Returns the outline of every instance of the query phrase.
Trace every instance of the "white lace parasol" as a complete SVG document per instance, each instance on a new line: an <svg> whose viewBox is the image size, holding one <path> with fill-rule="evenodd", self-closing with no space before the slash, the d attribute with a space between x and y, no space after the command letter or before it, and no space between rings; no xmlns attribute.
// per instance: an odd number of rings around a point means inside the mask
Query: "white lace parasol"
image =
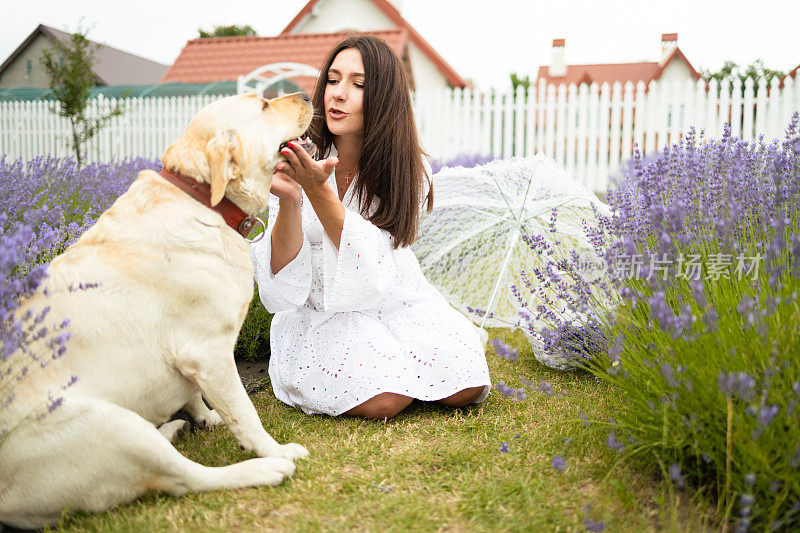
<svg viewBox="0 0 800 533"><path fill-rule="evenodd" d="M513 296L511 285L519 286L532 309L541 302L525 288L521 273L525 270L532 285L539 283L532 273L533 267L542 266L543 260L523 240L522 235L542 235L567 259L571 250L596 257L582 226L582 218L594 226L596 218L591 206L595 205L601 214L609 215L608 207L599 201L594 193L557 168L553 160L540 155L533 157L498 160L474 168L452 167L444 168L434 175L434 210L422 218L418 240L413 247L426 278L456 307L481 326L510 327L517 322L518 300ZM556 232L551 232L549 225L553 208L557 209ZM487 315L479 316L467 308L486 310Z"/></svg>

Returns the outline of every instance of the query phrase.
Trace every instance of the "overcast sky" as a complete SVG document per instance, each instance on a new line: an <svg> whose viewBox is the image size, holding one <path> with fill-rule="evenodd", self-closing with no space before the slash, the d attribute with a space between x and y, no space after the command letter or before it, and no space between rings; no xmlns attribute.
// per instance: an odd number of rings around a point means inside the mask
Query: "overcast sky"
<svg viewBox="0 0 800 533"><path fill-rule="evenodd" d="M679 46L696 69L718 69L727 58L743 65L761 57L769 68L787 71L800 64L800 0L719 1L715 0L402 0L402 15L464 77L474 80L479 88L507 86L510 71L534 75L538 66L550 63L552 38L566 38L565 59L568 64L658 61L661 33L679 33ZM172 64L187 40L197 37L198 28L211 29L214 25L249 24L262 36L276 36L305 4L307 0L138 0L134 2L112 2L108 0L0 0L3 15L0 19L0 62L9 56L39 23L74 31L82 17L91 39L166 64Z"/></svg>

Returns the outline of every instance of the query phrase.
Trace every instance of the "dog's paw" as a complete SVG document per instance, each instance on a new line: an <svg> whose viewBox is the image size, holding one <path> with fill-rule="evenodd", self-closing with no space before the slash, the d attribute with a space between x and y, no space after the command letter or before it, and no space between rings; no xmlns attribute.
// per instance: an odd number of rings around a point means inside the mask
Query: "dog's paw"
<svg viewBox="0 0 800 533"><path fill-rule="evenodd" d="M276 456L291 460L293 460L307 457L309 454L308 450L304 446L294 443L288 443L280 447Z"/></svg>
<svg viewBox="0 0 800 533"><path fill-rule="evenodd" d="M280 458L260 458L249 460L235 465L235 469L232 469L237 478L233 485L244 486L272 486L277 485L287 478L292 476L296 467L292 461Z"/></svg>
<svg viewBox="0 0 800 533"><path fill-rule="evenodd" d="M291 477L295 471L296 467L293 461L288 459L280 458L262 458L261 461L266 461L270 468L275 471L280 473L286 477Z"/></svg>
<svg viewBox="0 0 800 533"><path fill-rule="evenodd" d="M177 419L163 424L158 427L158 431L171 443L174 443L182 435L190 430L191 424L187 421L181 419Z"/></svg>
<svg viewBox="0 0 800 533"><path fill-rule="evenodd" d="M223 421L219 414L214 410L209 410L208 413L202 416L195 420L198 426L202 428L206 428L215 426L219 425L223 423Z"/></svg>

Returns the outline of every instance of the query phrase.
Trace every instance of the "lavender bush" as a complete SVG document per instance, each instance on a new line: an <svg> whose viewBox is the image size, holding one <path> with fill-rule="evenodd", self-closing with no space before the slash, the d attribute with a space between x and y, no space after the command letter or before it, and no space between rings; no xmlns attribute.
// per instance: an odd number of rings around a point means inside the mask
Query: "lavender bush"
<svg viewBox="0 0 800 533"><path fill-rule="evenodd" d="M652 465L678 487L691 486L715 500L719 523L735 522L738 529L792 530L800 526L800 371L797 348L800 344L800 308L797 297L800 286L800 118L795 114L783 141L750 143L731 137L729 129L720 140L697 139L693 132L646 165L637 155L627 176L608 196L613 216L585 223L597 252L602 255L609 270L592 281L586 281L579 258L555 259L535 274L526 290L533 292L548 284L565 304L563 313L526 309L524 290L520 291L520 326L547 339L553 354L573 354L574 360L621 391L612 422L608 424L606 444L626 460L636 459ZM549 253L540 242L530 241L534 253Z"/></svg>
<svg viewBox="0 0 800 533"><path fill-rule="evenodd" d="M9 162L3 156L0 160L0 204L4 207L0 217L0 275L3 281L0 285L0 412L0 443L17 422L4 415L15 400L14 391L18 384L38 368L42 368L65 354L69 338L68 317L49 317L49 307L20 309L21 304L36 292L45 278L49 261L62 251L95 222L96 218L126 189L141 169L159 167L159 163L142 159L104 164L93 164L79 170L73 159L37 158L26 163L19 160ZM57 408L61 401L58 391L50 391L41 408L28 416L43 416ZM86 284L78 283L73 290L91 290L91 280L85 280ZM79 378L66 375L63 388L70 386Z"/></svg>

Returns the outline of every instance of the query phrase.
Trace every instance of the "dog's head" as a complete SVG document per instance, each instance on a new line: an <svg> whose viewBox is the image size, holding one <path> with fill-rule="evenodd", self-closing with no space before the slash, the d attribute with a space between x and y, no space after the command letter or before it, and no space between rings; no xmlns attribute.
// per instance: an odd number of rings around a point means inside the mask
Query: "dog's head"
<svg viewBox="0 0 800 533"><path fill-rule="evenodd" d="M273 170L276 164L285 159L279 152L280 143L300 137L309 126L313 113L313 108L307 96L297 93L269 100L264 99L253 93L222 98L210 104L197 113L179 139L167 149L161 160L168 171L188 176L211 185L211 205L217 205L225 195L249 215L266 209Z"/></svg>

